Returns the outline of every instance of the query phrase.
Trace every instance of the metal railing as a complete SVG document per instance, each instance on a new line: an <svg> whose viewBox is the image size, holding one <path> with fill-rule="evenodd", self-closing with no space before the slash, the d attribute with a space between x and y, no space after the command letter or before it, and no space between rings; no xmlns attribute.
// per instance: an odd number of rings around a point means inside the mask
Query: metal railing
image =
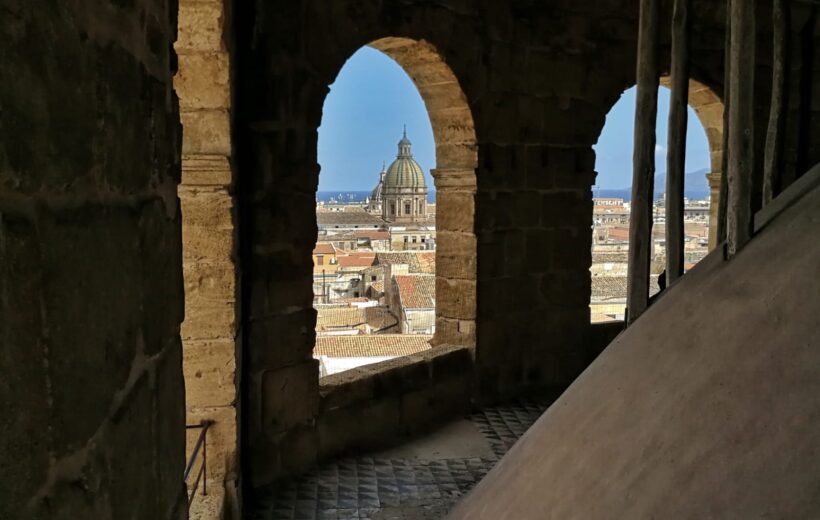
<svg viewBox="0 0 820 520"><path fill-rule="evenodd" d="M186 430L197 429L201 430L193 450L187 462L184 474L184 481L187 485L192 471L201 452L202 462L198 470L193 484L189 486L188 495L188 508L190 508L200 484L202 482L202 495L207 496L207 477L206 473L207 467L207 447L206 442L208 429L215 423L211 420L203 420L198 424L190 425L186 425Z"/></svg>

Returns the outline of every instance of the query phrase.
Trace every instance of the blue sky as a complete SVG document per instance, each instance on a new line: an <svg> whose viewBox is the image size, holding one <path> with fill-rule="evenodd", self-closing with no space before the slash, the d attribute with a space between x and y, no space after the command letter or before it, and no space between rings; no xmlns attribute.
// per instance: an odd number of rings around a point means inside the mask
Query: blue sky
<svg viewBox="0 0 820 520"><path fill-rule="evenodd" d="M429 172L435 165L435 148L432 130L423 101L411 79L395 61L375 49L364 47L355 53L344 66L332 86L324 105L322 123L319 129L318 156L321 167L319 191L368 190L375 186L383 161L389 165L395 158L398 143L405 123L415 157L426 174L428 187L434 188ZM631 186L635 89L629 89L611 111L596 148L597 156L598 188L625 188ZM687 147L687 172L709 168L709 153L705 133L694 112L689 109L689 137ZM658 171L665 172L665 154L669 91L661 87L659 95L656 162Z"/></svg>

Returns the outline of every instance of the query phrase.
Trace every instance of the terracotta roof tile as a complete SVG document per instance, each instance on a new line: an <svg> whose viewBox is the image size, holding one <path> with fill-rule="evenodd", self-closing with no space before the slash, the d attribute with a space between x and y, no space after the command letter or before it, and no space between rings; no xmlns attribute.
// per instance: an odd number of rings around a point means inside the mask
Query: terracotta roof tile
<svg viewBox="0 0 820 520"><path fill-rule="evenodd" d="M625 299L627 294L627 276L593 276L591 287L591 300L592 302L616 299ZM650 295L653 295L659 291L658 280L657 274L650 276Z"/></svg>
<svg viewBox="0 0 820 520"><path fill-rule="evenodd" d="M352 253L342 256L337 256L337 260L339 267L344 268L359 267L364 268L372 266L375 260L375 254L373 253L366 254L358 253Z"/></svg>
<svg viewBox="0 0 820 520"><path fill-rule="evenodd" d="M335 254L336 250L335 246L328 242L318 242L314 248L313 253L315 255L319 254L323 255L328 254Z"/></svg>
<svg viewBox="0 0 820 520"><path fill-rule="evenodd" d="M435 307L435 277L428 275L399 275L393 277L397 286L402 306L406 309L426 309Z"/></svg>
<svg viewBox="0 0 820 520"><path fill-rule="evenodd" d="M378 306L373 307L367 307L363 309L366 322L369 326L378 331L398 325L398 320L389 311L386 307Z"/></svg>
<svg viewBox="0 0 820 520"><path fill-rule="evenodd" d="M416 273L435 274L435 251L392 251L390 252L380 252L376 253L376 265L407 264L409 273Z"/></svg>
<svg viewBox="0 0 820 520"><path fill-rule="evenodd" d="M365 314L362 309L354 307L339 307L335 308L318 308L317 313L316 332L323 332L347 328L355 328L364 325L365 321Z"/></svg>
<svg viewBox="0 0 820 520"><path fill-rule="evenodd" d="M357 231L353 232L353 235L359 238L368 238L372 240L389 240L390 236L389 231L369 230L363 231Z"/></svg>
<svg viewBox="0 0 820 520"><path fill-rule="evenodd" d="M314 355L333 357L394 357L403 356L425 351L431 349L429 342L433 336L424 335L378 334L376 335L339 336L317 336L314 351Z"/></svg>

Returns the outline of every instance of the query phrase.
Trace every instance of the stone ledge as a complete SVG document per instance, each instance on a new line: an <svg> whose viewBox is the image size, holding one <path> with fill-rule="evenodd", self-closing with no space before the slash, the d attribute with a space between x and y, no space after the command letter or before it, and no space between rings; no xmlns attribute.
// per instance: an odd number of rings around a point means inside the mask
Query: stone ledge
<svg viewBox="0 0 820 520"><path fill-rule="evenodd" d="M319 383L320 413L329 410L348 406L365 401L403 394L423 387L430 386L442 378L466 375L472 373L472 349L462 346L444 345L435 347L427 351L357 368L322 378Z"/></svg>

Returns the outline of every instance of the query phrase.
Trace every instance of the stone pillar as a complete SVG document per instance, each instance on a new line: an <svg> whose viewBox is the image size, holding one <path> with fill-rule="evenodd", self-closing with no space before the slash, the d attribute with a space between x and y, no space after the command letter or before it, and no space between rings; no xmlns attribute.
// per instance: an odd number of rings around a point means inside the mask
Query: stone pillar
<svg viewBox="0 0 820 520"><path fill-rule="evenodd" d="M474 170L438 168L432 171L437 191L437 205L436 294L436 332L432 342L434 346L444 344L475 346L477 243L475 232L475 212L476 178Z"/></svg>
<svg viewBox="0 0 820 520"><path fill-rule="evenodd" d="M233 206L231 165L229 56L225 46L223 32L225 19L222 0L180 0L178 47L179 69L175 84L180 100L183 137L182 182L179 191L182 213L183 239L183 272L185 284L185 319L181 330L183 342L183 367L186 385L187 424L196 424L203 420L215 421L207 436L208 463L208 496L196 496L191 511L191 518L220 519L223 509L239 507L229 499L234 496L238 472L236 456L238 447L237 426L236 352L235 327L236 323ZM189 430L189 453L200 430Z"/></svg>
<svg viewBox="0 0 820 520"><path fill-rule="evenodd" d="M710 189L709 233L708 242L708 247L711 252L717 245L717 224L720 195L720 184L722 176L721 172L718 171L706 174Z"/></svg>

